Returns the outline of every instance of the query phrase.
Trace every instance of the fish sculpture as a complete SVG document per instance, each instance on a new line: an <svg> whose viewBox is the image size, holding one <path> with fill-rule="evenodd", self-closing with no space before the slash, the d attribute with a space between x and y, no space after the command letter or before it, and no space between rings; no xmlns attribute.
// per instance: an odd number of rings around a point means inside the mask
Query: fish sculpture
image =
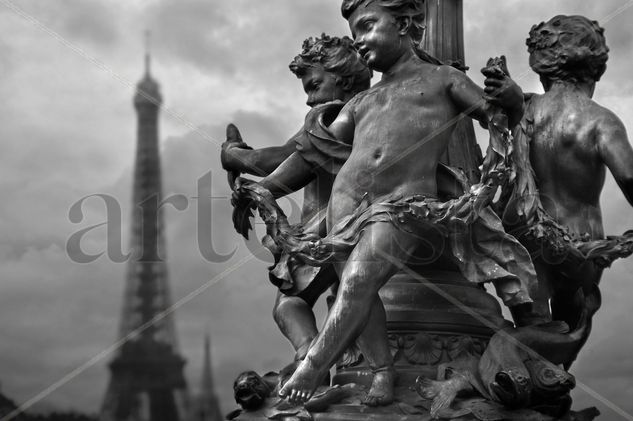
<svg viewBox="0 0 633 421"><path fill-rule="evenodd" d="M481 357L469 356L439 366L438 373L438 380L420 377L416 380L415 389L420 396L433 402L430 411L432 417L436 418L451 405L458 395L477 394L512 409L533 408L553 416L558 416L568 411L571 404L569 393L575 386L575 378L562 367L569 365L575 358L581 346L593 312L599 307L599 294L589 294L585 296L585 309L575 329L571 332L566 322L556 321L539 325L505 329L498 332L493 336Z"/></svg>

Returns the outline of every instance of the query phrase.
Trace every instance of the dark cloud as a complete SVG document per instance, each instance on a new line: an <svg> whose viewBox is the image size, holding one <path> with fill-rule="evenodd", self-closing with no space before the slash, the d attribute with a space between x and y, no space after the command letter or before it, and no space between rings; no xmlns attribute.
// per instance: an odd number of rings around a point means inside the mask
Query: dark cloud
<svg viewBox="0 0 633 421"><path fill-rule="evenodd" d="M175 57L201 68L208 72L218 71L222 76L234 71L234 63L229 40L234 24L222 6L216 3L200 0L188 0L180 2L163 1L152 4L146 12L147 20L147 26L153 33L152 37L158 51L164 51L167 55Z"/></svg>
<svg viewBox="0 0 633 421"><path fill-rule="evenodd" d="M219 4L201 0L188 0L181 2L161 1L151 6L148 12L148 25L155 33L157 48L201 69L207 74L217 74L228 81L232 79L243 80L256 74L260 80L269 81L289 76L287 65L300 50L302 39L327 32L341 36L349 32L345 21L338 12L338 2L326 2L314 0L307 0L289 6L286 0L271 0L266 2L238 1Z"/></svg>
<svg viewBox="0 0 633 421"><path fill-rule="evenodd" d="M80 0L64 0L56 5L57 10L62 8L70 12L63 21L64 31L73 38L77 37L85 39L93 43L108 46L112 45L118 40L119 36L117 25L117 17L114 10L110 7L105 2L95 1L88 2Z"/></svg>
<svg viewBox="0 0 633 421"><path fill-rule="evenodd" d="M119 35L119 21L117 8L112 8L107 2L100 0L93 1L71 0L61 0L55 3L47 2L30 1L20 2L19 7L24 13L36 19L45 26L65 37L71 42L81 44L84 40L94 46L111 47L117 42Z"/></svg>

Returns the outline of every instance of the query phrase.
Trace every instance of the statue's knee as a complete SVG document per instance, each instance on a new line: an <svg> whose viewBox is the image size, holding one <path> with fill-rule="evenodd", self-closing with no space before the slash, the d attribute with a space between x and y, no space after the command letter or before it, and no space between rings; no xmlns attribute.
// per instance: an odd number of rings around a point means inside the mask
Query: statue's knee
<svg viewBox="0 0 633 421"><path fill-rule="evenodd" d="M273 317L277 324L281 323L289 317L291 317L297 311L301 310L307 305L304 300L300 298L292 296L286 296L282 295L276 300L275 305L273 309Z"/></svg>
<svg viewBox="0 0 633 421"><path fill-rule="evenodd" d="M373 274L365 270L350 270L343 278L339 287L339 294L351 295L361 297L366 297L373 296L378 293L381 284L380 274L377 273Z"/></svg>
<svg viewBox="0 0 633 421"><path fill-rule="evenodd" d="M283 322L284 318L283 316L284 314L284 305L282 300L277 300L273 308L272 313L273 318L277 325L279 325Z"/></svg>

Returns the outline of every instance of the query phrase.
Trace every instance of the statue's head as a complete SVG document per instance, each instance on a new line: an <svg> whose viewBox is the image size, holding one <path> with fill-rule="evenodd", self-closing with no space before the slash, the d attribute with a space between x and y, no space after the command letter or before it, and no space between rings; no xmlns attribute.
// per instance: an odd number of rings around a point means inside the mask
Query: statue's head
<svg viewBox="0 0 633 421"><path fill-rule="evenodd" d="M301 53L293 59L289 66L291 71L302 80L308 99L308 105L312 106L332 100L347 100L357 93L369 88L372 73L354 47L353 42L349 37L332 37L322 33L321 37L309 38L304 41Z"/></svg>
<svg viewBox="0 0 633 421"><path fill-rule="evenodd" d="M526 41L530 55L530 66L541 78L546 88L554 81L564 81L574 83L594 83L598 81L606 70L606 65L609 50L605 42L604 31L597 23L582 16L570 16L558 15L548 21L533 26Z"/></svg>
<svg viewBox="0 0 633 421"><path fill-rule="evenodd" d="M371 68L383 72L387 70L401 55L403 49L410 48L417 54L424 34L425 10L423 0L344 0L341 7L342 15L347 19L355 41L356 46Z"/></svg>
<svg viewBox="0 0 633 421"><path fill-rule="evenodd" d="M343 0L341 10L343 17L348 20L354 11L361 7L366 7L372 4L378 5L386 10L395 18L407 18L411 19L411 24L409 28L409 33L413 41L417 44L421 42L426 28L425 23L425 10L423 1L419 0Z"/></svg>

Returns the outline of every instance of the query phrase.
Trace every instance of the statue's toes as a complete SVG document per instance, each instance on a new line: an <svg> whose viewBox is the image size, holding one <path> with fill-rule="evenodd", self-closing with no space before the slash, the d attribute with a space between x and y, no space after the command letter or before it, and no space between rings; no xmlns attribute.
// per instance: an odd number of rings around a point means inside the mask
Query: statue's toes
<svg viewBox="0 0 633 421"><path fill-rule="evenodd" d="M284 398L288 397L288 395L290 391L284 386L279 390L278 395L280 398Z"/></svg>
<svg viewBox="0 0 633 421"><path fill-rule="evenodd" d="M305 391L301 393L300 394L300 401L302 404L307 402L310 399L311 395L309 392Z"/></svg>
<svg viewBox="0 0 633 421"><path fill-rule="evenodd" d="M393 403L393 398L389 396L385 395L373 395L369 394L361 401L366 405L372 407L385 406Z"/></svg>
<svg viewBox="0 0 633 421"><path fill-rule="evenodd" d="M379 406L379 398L375 396L368 395L363 399L363 403L368 406L373 407Z"/></svg>

